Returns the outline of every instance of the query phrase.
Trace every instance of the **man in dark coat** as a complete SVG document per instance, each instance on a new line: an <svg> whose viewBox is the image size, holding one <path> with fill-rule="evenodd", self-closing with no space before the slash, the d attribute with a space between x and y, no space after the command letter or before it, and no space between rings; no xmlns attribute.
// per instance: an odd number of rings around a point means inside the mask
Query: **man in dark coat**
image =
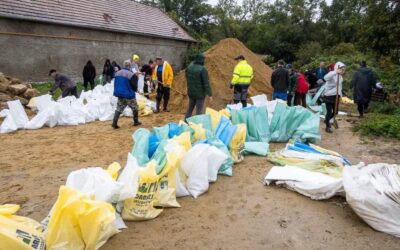
<svg viewBox="0 0 400 250"><path fill-rule="evenodd" d="M186 113L185 118L186 119L192 116L192 112L196 106L196 115L202 114L204 106L205 101L205 97L208 96L212 99L212 91L209 83L208 72L204 65L204 59L205 61L204 55L200 53L200 54L196 55L195 61L188 66L185 72L187 83L187 91L189 98L189 105Z"/></svg>
<svg viewBox="0 0 400 250"><path fill-rule="evenodd" d="M354 102L357 103L359 113L362 118L368 107L370 101L373 87L375 89L376 79L371 69L367 68L367 65L365 61L362 61L360 64L361 67L355 72L350 86L353 90L354 98Z"/></svg>
<svg viewBox="0 0 400 250"><path fill-rule="evenodd" d="M69 77L63 74L59 73L54 69L53 69L49 71L49 76L53 77L55 82L49 91L49 94L53 95L55 91L59 88L61 89L62 93L62 98L66 97L67 96L72 96L72 95L78 98L77 87L75 81L74 81Z"/></svg>
<svg viewBox="0 0 400 250"><path fill-rule="evenodd" d="M284 63L281 59L278 62L278 67L277 69L273 71L271 79L271 84L274 89L273 95L273 99L280 99L286 101L287 101L288 94L287 93L290 82L290 78L289 73L284 67Z"/></svg>
<svg viewBox="0 0 400 250"><path fill-rule="evenodd" d="M140 71L144 74L144 85L143 89L144 95L148 100L150 98L149 93L152 87L152 83L151 78L153 73L154 65L153 61L151 59L148 63L148 64L143 65Z"/></svg>
<svg viewBox="0 0 400 250"><path fill-rule="evenodd" d="M89 60L86 65L85 65L82 73L84 82L84 88L86 92L88 88L88 83L90 83L91 89L92 91L94 88L95 84L96 70L94 66L90 60Z"/></svg>

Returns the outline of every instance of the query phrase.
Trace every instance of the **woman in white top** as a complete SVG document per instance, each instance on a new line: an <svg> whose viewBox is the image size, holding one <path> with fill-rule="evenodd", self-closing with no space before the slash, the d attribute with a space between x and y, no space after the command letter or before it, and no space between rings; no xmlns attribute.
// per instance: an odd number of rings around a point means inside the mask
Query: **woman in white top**
<svg viewBox="0 0 400 250"><path fill-rule="evenodd" d="M345 65L341 62L337 62L335 65L334 70L330 72L324 76L325 83L324 100L326 105L327 113L325 117L326 132L332 133L331 125L330 120L335 116L334 112L338 112L339 105L339 101L335 102L338 100L342 97L343 79L342 75L345 73ZM335 103L337 105L335 110Z"/></svg>

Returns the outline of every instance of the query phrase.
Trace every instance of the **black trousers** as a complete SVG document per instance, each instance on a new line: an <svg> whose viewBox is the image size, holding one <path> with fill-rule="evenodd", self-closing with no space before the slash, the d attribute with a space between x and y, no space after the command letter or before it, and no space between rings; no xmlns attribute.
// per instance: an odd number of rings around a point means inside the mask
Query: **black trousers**
<svg viewBox="0 0 400 250"><path fill-rule="evenodd" d="M325 118L325 122L326 126L330 128L331 126L330 121L334 116L335 108L336 96L327 96L326 98L325 96L325 101L327 112ZM338 113L339 109L339 103L338 101L336 108L336 114Z"/></svg>
<svg viewBox="0 0 400 250"><path fill-rule="evenodd" d="M189 103L188 108L186 113L185 118L186 119L192 116L192 113L195 107L196 107L196 115L199 115L203 113L203 111L205 100L204 98L200 99L197 99L189 97Z"/></svg>
<svg viewBox="0 0 400 250"><path fill-rule="evenodd" d="M366 112L368 108L369 104L369 102L365 102L361 101L357 103L358 109L358 113L359 111L360 116L363 116Z"/></svg>
<svg viewBox="0 0 400 250"><path fill-rule="evenodd" d="M76 86L68 89L64 89L66 90L62 91L62 98L69 96L75 96L77 99L78 97L77 87Z"/></svg>
<svg viewBox="0 0 400 250"><path fill-rule="evenodd" d="M168 87L164 87L163 85L159 84L157 90L156 100L157 102L157 110L161 109L160 108L161 99L162 101L163 99L163 109L166 110L168 105L168 103L170 96L170 88Z"/></svg>
<svg viewBox="0 0 400 250"><path fill-rule="evenodd" d="M306 93L296 93L295 98L295 105L300 105L304 107L304 108L308 107L306 105Z"/></svg>
<svg viewBox="0 0 400 250"><path fill-rule="evenodd" d="M88 85L89 82L90 84L91 90L93 90L95 86L95 82L94 79L84 79L84 87L85 91L87 91Z"/></svg>

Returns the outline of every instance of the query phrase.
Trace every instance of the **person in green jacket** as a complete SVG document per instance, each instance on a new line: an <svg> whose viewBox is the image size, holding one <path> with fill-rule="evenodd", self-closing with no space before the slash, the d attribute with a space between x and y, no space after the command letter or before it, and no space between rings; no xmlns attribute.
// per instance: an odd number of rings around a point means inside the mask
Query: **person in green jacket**
<svg viewBox="0 0 400 250"><path fill-rule="evenodd" d="M196 106L196 114L198 115L203 113L204 105L206 96L209 96L212 101L212 92L209 81L207 69L204 66L204 62L205 58L203 54L201 53L196 55L195 60L187 68L185 72L187 83L187 92L189 99L189 103L185 118L186 119L192 116L192 112Z"/></svg>
<svg viewBox="0 0 400 250"><path fill-rule="evenodd" d="M294 67L290 64L286 64L288 65L286 67L289 73L289 78L288 95L287 104L288 106L292 106L292 102L294 99L294 101L296 100L295 97L297 89L298 82L298 78L297 73L293 68Z"/></svg>

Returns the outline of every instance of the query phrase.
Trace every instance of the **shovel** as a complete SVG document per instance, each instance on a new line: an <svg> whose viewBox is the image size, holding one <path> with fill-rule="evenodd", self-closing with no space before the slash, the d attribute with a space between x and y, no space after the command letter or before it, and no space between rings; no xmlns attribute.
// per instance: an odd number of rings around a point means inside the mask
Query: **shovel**
<svg viewBox="0 0 400 250"><path fill-rule="evenodd" d="M336 92L336 96L334 109L334 113L332 119L330 121L331 124L333 124L334 128L337 129L339 128L338 123L336 119L336 115L338 112L339 96L339 82L340 76L338 75L336 87L337 91Z"/></svg>

